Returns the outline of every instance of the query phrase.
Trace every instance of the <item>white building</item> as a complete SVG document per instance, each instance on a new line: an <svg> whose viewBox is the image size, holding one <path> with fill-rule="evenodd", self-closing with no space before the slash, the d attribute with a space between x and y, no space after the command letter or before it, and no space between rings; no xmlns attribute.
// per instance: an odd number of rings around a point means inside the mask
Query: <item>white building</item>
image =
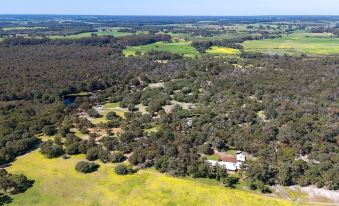
<svg viewBox="0 0 339 206"><path fill-rule="evenodd" d="M237 151L236 154L236 158L237 162L245 162L246 161L246 157L241 151Z"/></svg>
<svg viewBox="0 0 339 206"><path fill-rule="evenodd" d="M241 151L237 151L236 154L236 162L229 162L233 160L227 161L221 161L207 160L207 162L210 166L215 167L218 165L223 168L229 171L236 171L241 169L242 164L246 161L246 157Z"/></svg>
<svg viewBox="0 0 339 206"><path fill-rule="evenodd" d="M230 171L236 171L240 169L242 163L240 162L235 163L231 162L227 162L221 161L220 162L212 160L207 160L208 164L211 166L216 167L218 165L223 168Z"/></svg>

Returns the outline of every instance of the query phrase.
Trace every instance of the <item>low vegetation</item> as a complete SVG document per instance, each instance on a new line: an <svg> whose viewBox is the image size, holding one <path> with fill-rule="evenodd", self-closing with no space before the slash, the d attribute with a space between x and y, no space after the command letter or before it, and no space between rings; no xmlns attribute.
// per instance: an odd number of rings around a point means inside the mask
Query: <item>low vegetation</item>
<svg viewBox="0 0 339 206"><path fill-rule="evenodd" d="M75 166L75 169L80 172L83 173L90 173L96 171L99 167L99 165L93 162L82 161L78 162Z"/></svg>
<svg viewBox="0 0 339 206"><path fill-rule="evenodd" d="M34 186L24 193L14 196L11 205L60 205L66 202L71 205L121 205L145 204L150 205L168 204L191 205L199 204L206 205L211 205L211 199L213 199L213 205L223 205L227 204L243 206L248 205L258 206L265 202L266 204L279 206L295 205L286 201L267 197L231 189L227 189L216 186L211 186L191 181L178 179L165 175L159 173L152 169L140 170L136 173L131 175L121 176L115 174L113 165L101 165L97 172L85 174L76 171L74 167L78 161L84 161L84 155L74 156L69 159L65 160L61 158L53 159L47 159L36 151L25 156L21 157L8 168L8 171L13 174L22 173L35 180Z"/></svg>

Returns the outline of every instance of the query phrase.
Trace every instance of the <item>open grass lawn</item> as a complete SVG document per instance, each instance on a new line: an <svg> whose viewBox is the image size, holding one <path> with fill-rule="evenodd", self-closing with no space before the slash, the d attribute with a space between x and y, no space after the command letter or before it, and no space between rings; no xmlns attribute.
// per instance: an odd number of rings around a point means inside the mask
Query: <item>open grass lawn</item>
<svg viewBox="0 0 339 206"><path fill-rule="evenodd" d="M209 160L219 161L220 158L219 155L215 154L211 155L208 155L207 158Z"/></svg>
<svg viewBox="0 0 339 206"><path fill-rule="evenodd" d="M220 47L214 46L212 47L206 51L206 53L211 54L230 55L240 55L241 52L237 49L230 48L226 47Z"/></svg>
<svg viewBox="0 0 339 206"><path fill-rule="evenodd" d="M142 170L135 174L126 176L119 176L114 173L113 168L113 164L102 164L98 171L90 174L83 174L76 171L74 167L77 162L84 159L84 155L72 156L68 161L61 158L53 159L47 159L41 155L38 150L17 159L7 170L12 173L21 173L25 175L29 178L35 180L34 186L24 193L16 195L10 205L24 206L58 206L62 205L66 206L70 205L85 206L138 205L181 205L210 205L247 206L258 206L267 205L271 206L290 205L298 205L284 200L271 198L243 191L228 189L214 185L216 183L205 184L190 180L175 178L161 174L152 169Z"/></svg>
<svg viewBox="0 0 339 206"><path fill-rule="evenodd" d="M120 103L118 102L116 103L106 103L103 107L103 109L102 114L106 115L107 113L112 111L116 113L119 116L123 118L125 118L125 116L124 116L127 111L128 113L128 109L122 108L120 107Z"/></svg>
<svg viewBox="0 0 339 206"><path fill-rule="evenodd" d="M191 42L187 41L188 42L183 41L179 41L179 42L168 43L164 42L159 42L151 44L141 46L137 46L126 48L128 49L123 50L124 55L127 56L132 56L136 54L136 52L146 53L147 52L154 50L159 51L163 51L180 54L184 54L186 56L194 56L199 55L199 53L195 48L191 46Z"/></svg>
<svg viewBox="0 0 339 206"><path fill-rule="evenodd" d="M253 52L257 51L266 53L271 54L275 54L282 55L285 53L293 55L300 54L304 54L302 53L313 55L324 55L339 54L339 38L332 37L328 34L323 34L301 33L296 33L289 35L284 35L283 38L271 39L265 40L261 40L247 41L243 43L243 45L246 51L253 51Z"/></svg>

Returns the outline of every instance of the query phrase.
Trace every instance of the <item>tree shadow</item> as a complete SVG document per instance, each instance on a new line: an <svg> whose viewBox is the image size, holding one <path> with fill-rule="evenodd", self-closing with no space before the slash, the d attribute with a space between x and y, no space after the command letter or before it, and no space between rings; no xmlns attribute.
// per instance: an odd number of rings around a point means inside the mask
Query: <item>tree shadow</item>
<svg viewBox="0 0 339 206"><path fill-rule="evenodd" d="M0 206L11 203L13 200L13 198L8 195L0 195Z"/></svg>

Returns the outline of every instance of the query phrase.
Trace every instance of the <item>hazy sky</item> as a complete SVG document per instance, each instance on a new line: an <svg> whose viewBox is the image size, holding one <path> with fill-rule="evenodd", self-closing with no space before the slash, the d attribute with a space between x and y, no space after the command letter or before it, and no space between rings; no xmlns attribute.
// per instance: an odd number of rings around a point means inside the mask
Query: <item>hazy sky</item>
<svg viewBox="0 0 339 206"><path fill-rule="evenodd" d="M323 15L339 15L339 0L0 0L0 14L92 14L115 15L219 15L223 16L240 15L292 15L296 14L305 15L310 15L314 14Z"/></svg>

